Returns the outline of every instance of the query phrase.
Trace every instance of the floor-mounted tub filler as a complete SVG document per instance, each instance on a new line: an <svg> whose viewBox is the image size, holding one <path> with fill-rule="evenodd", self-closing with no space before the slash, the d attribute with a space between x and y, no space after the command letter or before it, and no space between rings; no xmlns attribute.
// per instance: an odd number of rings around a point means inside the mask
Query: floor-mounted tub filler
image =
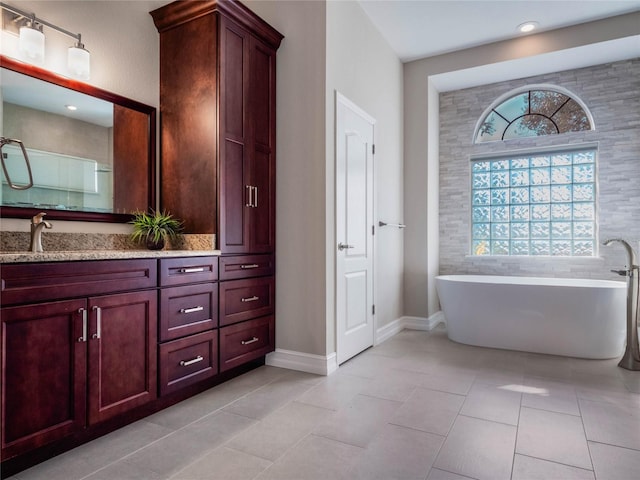
<svg viewBox="0 0 640 480"><path fill-rule="evenodd" d="M640 371L640 347L638 335L638 303L640 292L640 285L639 280L640 270L635 252L628 242L619 238L615 238L604 241L604 245L607 246L615 242L621 243L626 249L628 260L628 268L624 270L611 270L621 275L627 277L627 329L626 350L619 364L620 367L630 370Z"/></svg>
<svg viewBox="0 0 640 480"><path fill-rule="evenodd" d="M627 287L624 282L600 280L472 275L448 275L436 277L436 285L447 328L449 338L456 342L480 346L584 358L601 359L614 358L623 354L625 338L625 303Z"/></svg>

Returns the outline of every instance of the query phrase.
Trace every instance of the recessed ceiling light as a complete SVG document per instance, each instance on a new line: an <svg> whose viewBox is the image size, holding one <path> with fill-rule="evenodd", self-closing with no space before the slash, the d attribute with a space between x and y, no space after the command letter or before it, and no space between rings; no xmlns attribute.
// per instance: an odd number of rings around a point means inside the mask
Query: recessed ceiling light
<svg viewBox="0 0 640 480"><path fill-rule="evenodd" d="M529 21L519 25L517 28L518 31L522 33L528 33L534 30L538 27L538 22L533 21Z"/></svg>
<svg viewBox="0 0 640 480"><path fill-rule="evenodd" d="M77 110L77 107L73 105L65 105L65 106L68 110L73 111Z"/></svg>

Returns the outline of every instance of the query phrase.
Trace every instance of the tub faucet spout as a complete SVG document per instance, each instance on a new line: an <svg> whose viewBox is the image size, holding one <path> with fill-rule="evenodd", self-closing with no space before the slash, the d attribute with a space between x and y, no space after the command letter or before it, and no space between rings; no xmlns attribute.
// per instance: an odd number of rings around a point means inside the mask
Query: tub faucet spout
<svg viewBox="0 0 640 480"><path fill-rule="evenodd" d="M627 339L625 352L621 360L618 365L623 368L630 370L640 370L640 348L638 336L638 303L640 292L640 285L638 277L639 268L636 253L628 242L620 238L613 238L605 241L603 245L607 246L615 242L621 243L627 252L628 262L628 268L625 270L612 270L613 272L627 277Z"/></svg>
<svg viewBox="0 0 640 480"><path fill-rule="evenodd" d="M31 221L31 234L30 251L35 253L39 253L43 252L42 241L42 230L45 228L49 229L53 228L51 223L43 220L43 217L47 214L42 212L33 217Z"/></svg>

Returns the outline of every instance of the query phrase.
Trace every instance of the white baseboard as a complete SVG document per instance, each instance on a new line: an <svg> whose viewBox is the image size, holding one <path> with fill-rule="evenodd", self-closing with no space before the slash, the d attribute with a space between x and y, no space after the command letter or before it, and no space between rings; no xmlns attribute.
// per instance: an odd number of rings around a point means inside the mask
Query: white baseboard
<svg viewBox="0 0 640 480"><path fill-rule="evenodd" d="M375 344L377 345L390 338L404 329L430 331L440 323L444 323L444 315L440 310L427 318L423 317L404 316L397 319L378 329L376 335Z"/></svg>
<svg viewBox="0 0 640 480"><path fill-rule="evenodd" d="M267 365L321 375L328 375L338 369L337 356L335 352L326 356L310 354L306 353L281 349L275 349L277 351L267 354L265 362Z"/></svg>
<svg viewBox="0 0 640 480"><path fill-rule="evenodd" d="M267 365L321 375L329 375L338 369L337 356L335 352L325 356L281 349L275 349L277 351L267 354L265 362ZM440 323L445 321L443 313L439 311L427 318L421 317L403 316L393 321L378 329L376 333L375 345L379 345L404 329L429 331Z"/></svg>

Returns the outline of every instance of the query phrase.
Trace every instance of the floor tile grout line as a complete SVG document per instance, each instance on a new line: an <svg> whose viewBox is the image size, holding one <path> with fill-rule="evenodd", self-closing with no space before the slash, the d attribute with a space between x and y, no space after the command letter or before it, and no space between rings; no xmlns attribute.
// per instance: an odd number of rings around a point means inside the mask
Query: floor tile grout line
<svg viewBox="0 0 640 480"><path fill-rule="evenodd" d="M595 470L595 467L592 454L587 435L587 430L585 425L585 421L582 412L582 408L579 399L577 399L578 407L580 414L580 419L583 431L585 442L587 445L587 450L589 454L590 464L591 462L591 467L594 473L594 478L597 480L597 474ZM576 394L577 396L577 391Z"/></svg>
<svg viewBox="0 0 640 480"><path fill-rule="evenodd" d="M481 480L477 477L472 477L467 475L463 475L440 467L436 467L432 466L427 476L431 473L431 470L435 469L449 473L453 475L459 476L465 479L474 480Z"/></svg>
<svg viewBox="0 0 640 480"><path fill-rule="evenodd" d="M513 477L515 465L515 458L517 454L520 423L522 411L523 406L522 403L524 399L524 394L520 392L520 405L518 413L518 421L516 427L516 435L514 445L514 449L512 457L512 462L510 479L514 478Z"/></svg>
<svg viewBox="0 0 640 480"><path fill-rule="evenodd" d="M600 441L592 440L588 440L587 438L587 442L602 445L604 445L615 448L619 448L633 452L637 452L640 453L640 449L637 449L629 447L613 444Z"/></svg>
<svg viewBox="0 0 640 480"><path fill-rule="evenodd" d="M227 403L208 413L157 439L107 464L85 476L79 478L78 480L84 480L93 475L121 461L124 461L138 452L198 422L210 416L220 412L228 406L265 387L287 375L285 371L280 378L276 378L256 388ZM254 420L256 419L233 413L225 412L231 414L240 416ZM139 420L146 420L147 416Z"/></svg>
<svg viewBox="0 0 640 480"><path fill-rule="evenodd" d="M264 417L260 419L249 417L238 413L224 412L231 414L240 416L255 421L255 422L240 430L233 435L224 442L205 453L205 454L192 462L180 470L181 472L215 450L221 448L228 448L235 451L271 462L272 466L277 461L266 458L229 446L229 443L234 439L264 420L268 416L284 408L291 403L296 402L299 397L311 389L316 385L308 384L309 388L305 392L301 393L298 397L290 400L274 410ZM303 440L301 439L290 447L277 458L280 458L291 448ZM332 410L321 407L314 407L329 411L334 411ZM269 469L271 465L262 471ZM170 480L175 476L171 476L168 480ZM249 392L247 395L256 391L255 389L253 392ZM265 387L273 382L264 385ZM256 477L262 474L261 471ZM239 397L236 401L240 399L244 397ZM306 382L297 382L301 384ZM225 407L220 407L224 408L230 404L225 405ZM308 434L302 437L305 438ZM261 387L256 390L259 390Z"/></svg>
<svg viewBox="0 0 640 480"><path fill-rule="evenodd" d="M556 410L552 410L539 407L535 407L527 405L521 405L521 408L525 408L533 410L541 411L550 413L554 413L562 415L566 415L574 417L580 417L582 416L578 414L578 415L565 412L560 412Z"/></svg>
<svg viewBox="0 0 640 480"><path fill-rule="evenodd" d="M569 467L574 469L578 469L587 472L592 472L595 476L595 471L592 469L588 469L571 464L560 462L554 460L550 460L545 458L537 457L533 455L530 455L521 453L517 453L517 455L543 461L546 462L564 466Z"/></svg>
<svg viewBox="0 0 640 480"><path fill-rule="evenodd" d="M509 424L511 423L502 422L485 418L470 415L461 413L457 415L460 416L477 420L493 423L510 427L516 427L519 425Z"/></svg>

